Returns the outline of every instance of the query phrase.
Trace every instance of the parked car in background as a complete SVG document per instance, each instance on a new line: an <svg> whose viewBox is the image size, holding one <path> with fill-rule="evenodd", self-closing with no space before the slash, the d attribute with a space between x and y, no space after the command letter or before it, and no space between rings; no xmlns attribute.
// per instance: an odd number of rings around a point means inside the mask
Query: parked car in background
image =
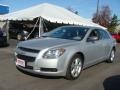
<svg viewBox="0 0 120 90"><path fill-rule="evenodd" d="M7 45L7 38L6 33L1 30L0 31L0 46L4 46Z"/></svg>
<svg viewBox="0 0 120 90"><path fill-rule="evenodd" d="M26 40L27 35L29 35L30 34L30 36L28 37L28 39L37 38L37 33L38 33L38 27L37 28L35 28L35 30L31 33L32 30L33 30L33 27L30 28L30 27L28 27L25 25L23 24L12 22L12 23L11 22L9 27L9 37L10 39L16 39L20 41L23 41ZM31 33L31 34L30 34Z"/></svg>
<svg viewBox="0 0 120 90"><path fill-rule="evenodd" d="M23 25L18 23L10 23L9 30L9 38L13 39L17 39L18 34L20 34L23 30Z"/></svg>
<svg viewBox="0 0 120 90"><path fill-rule="evenodd" d="M15 53L15 63L17 67L18 68L23 70L29 72L42 75L55 76L65 76L66 78L71 80L76 79L78 78L82 70L85 68L100 62L105 61L112 63L114 60L116 48L116 41L111 36L108 32L107 30L104 30L100 28L95 27L77 26L64 26L53 30L47 33L43 34L41 38L24 41L19 43L16 48Z"/></svg>
<svg viewBox="0 0 120 90"><path fill-rule="evenodd" d="M112 37L116 39L117 42L120 42L120 33L115 33L111 35L113 36Z"/></svg>
<svg viewBox="0 0 120 90"><path fill-rule="evenodd" d="M17 29L9 29L9 38L12 39L17 39L18 34L22 32L21 31Z"/></svg>

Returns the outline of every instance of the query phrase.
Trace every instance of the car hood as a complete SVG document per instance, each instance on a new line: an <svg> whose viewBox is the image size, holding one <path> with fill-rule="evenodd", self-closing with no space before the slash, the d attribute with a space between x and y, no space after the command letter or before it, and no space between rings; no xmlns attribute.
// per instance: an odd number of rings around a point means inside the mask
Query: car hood
<svg viewBox="0 0 120 90"><path fill-rule="evenodd" d="M46 37L48 38L42 38L29 40L20 42L18 45L18 47L30 48L40 50L47 48L57 47L65 45L68 45L77 41L73 40L62 39L56 38L52 38Z"/></svg>

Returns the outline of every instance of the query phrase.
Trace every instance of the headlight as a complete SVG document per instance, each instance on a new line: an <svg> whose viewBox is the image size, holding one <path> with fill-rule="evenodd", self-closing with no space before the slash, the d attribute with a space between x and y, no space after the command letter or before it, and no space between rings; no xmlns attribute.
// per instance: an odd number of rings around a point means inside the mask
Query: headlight
<svg viewBox="0 0 120 90"><path fill-rule="evenodd" d="M43 58L50 59L54 59L60 57L65 51L65 49L61 48L59 49L47 50L49 51L45 52L45 55L44 53Z"/></svg>

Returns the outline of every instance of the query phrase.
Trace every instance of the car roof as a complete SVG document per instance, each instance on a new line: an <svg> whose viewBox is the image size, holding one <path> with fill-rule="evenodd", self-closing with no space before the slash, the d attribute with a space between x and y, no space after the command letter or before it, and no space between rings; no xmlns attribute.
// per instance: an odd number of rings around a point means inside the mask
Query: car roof
<svg viewBox="0 0 120 90"><path fill-rule="evenodd" d="M99 27L92 26L88 26L76 25L68 25L64 26L61 27L81 27L93 29L101 29L106 31L106 30Z"/></svg>

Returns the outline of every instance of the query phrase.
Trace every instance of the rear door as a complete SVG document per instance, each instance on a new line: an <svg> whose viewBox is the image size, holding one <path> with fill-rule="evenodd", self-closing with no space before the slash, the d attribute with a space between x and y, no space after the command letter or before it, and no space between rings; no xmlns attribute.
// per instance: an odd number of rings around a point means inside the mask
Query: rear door
<svg viewBox="0 0 120 90"><path fill-rule="evenodd" d="M105 31L101 29L99 29L100 35L100 39L103 44L104 48L105 48L104 52L105 52L104 56L105 60L107 57L107 55L108 57L111 50L111 44L112 42L110 37L109 34Z"/></svg>

